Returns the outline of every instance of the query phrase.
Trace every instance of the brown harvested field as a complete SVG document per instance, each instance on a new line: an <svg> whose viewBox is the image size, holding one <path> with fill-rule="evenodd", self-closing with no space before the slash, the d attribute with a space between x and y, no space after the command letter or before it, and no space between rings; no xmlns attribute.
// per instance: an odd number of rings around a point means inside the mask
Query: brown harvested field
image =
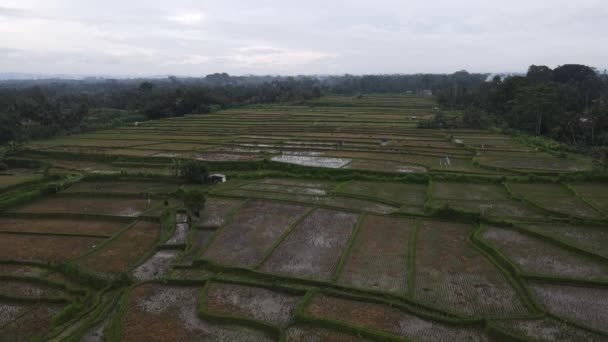
<svg viewBox="0 0 608 342"><path fill-rule="evenodd" d="M110 193L114 194L131 193L173 193L179 188L179 184L164 183L158 182L143 182L121 181L108 181L104 182L83 182L75 184L62 192L69 193L78 193L82 192L89 193Z"/></svg>
<svg viewBox="0 0 608 342"><path fill-rule="evenodd" d="M32 304L8 303L4 303L0 302L0 327L2 327L6 324L12 321L24 313L28 310L32 308ZM0 334L2 334L2 330L0 328Z"/></svg>
<svg viewBox="0 0 608 342"><path fill-rule="evenodd" d="M545 318L541 319L530 319L502 320L492 322L499 327L515 335L520 336L529 340L542 341L577 341L598 342L606 340L601 335L587 331L559 320L552 318Z"/></svg>
<svg viewBox="0 0 608 342"><path fill-rule="evenodd" d="M98 238L79 237L41 236L14 234L0 234L0 260L24 260L57 261L74 258L92 249L95 245L99 244L102 240Z"/></svg>
<svg viewBox="0 0 608 342"><path fill-rule="evenodd" d="M271 341L273 340L254 330L223 325L218 325L204 321L197 316L197 302L201 289L196 287L172 287L155 284L144 284L136 287L131 293L128 301L125 315L122 321L122 341L193 341L197 340L212 341Z"/></svg>
<svg viewBox="0 0 608 342"><path fill-rule="evenodd" d="M23 316L3 327L0 331L0 341L28 341L36 336L40 336L46 333L51 326L51 321L53 316L59 313L62 308L62 305L38 304L32 308L34 309Z"/></svg>
<svg viewBox="0 0 608 342"><path fill-rule="evenodd" d="M323 341L332 342L369 342L370 340L355 336L345 334L331 330L315 327L300 325L296 325L286 330L287 340L290 342L307 342L312 341L319 342Z"/></svg>
<svg viewBox="0 0 608 342"><path fill-rule="evenodd" d="M7 187L27 182L42 178L41 175L29 174L15 174L13 175L0 175L0 190L6 187Z"/></svg>
<svg viewBox="0 0 608 342"><path fill-rule="evenodd" d="M80 220L56 219L32 219L10 218L0 218L0 231L42 233L87 234L105 236L110 236L114 234L124 227L125 223L106 221Z"/></svg>
<svg viewBox="0 0 608 342"><path fill-rule="evenodd" d="M18 280L2 280L0 283L0 295L4 296L15 297L39 298L44 297L62 297L66 294L59 289L51 287L42 283L38 283Z"/></svg>
<svg viewBox="0 0 608 342"><path fill-rule="evenodd" d="M191 264L197 253L205 244L211 237L215 231L207 230L195 230L190 237L190 243L187 248L188 248L186 252L181 261L181 263L187 264Z"/></svg>
<svg viewBox="0 0 608 342"><path fill-rule="evenodd" d="M159 250L153 255L131 272L134 278L140 281L149 280L160 278L167 274L170 270L172 265L177 259L182 251L174 250Z"/></svg>
<svg viewBox="0 0 608 342"><path fill-rule="evenodd" d="M557 316L566 320L570 320L601 331L608 335L608 289L604 288L597 288L547 284L532 282L530 286L542 304L546 307L548 311Z"/></svg>
<svg viewBox="0 0 608 342"><path fill-rule="evenodd" d="M589 197L608 197L608 186L604 183L579 183L575 184L570 184L570 187L576 191L579 195L586 198Z"/></svg>
<svg viewBox="0 0 608 342"><path fill-rule="evenodd" d="M209 197L205 203L205 206L200 216L200 220L198 221L197 226L202 227L218 227L222 225L230 212L232 210L243 202L240 200L228 199L212 197Z"/></svg>
<svg viewBox="0 0 608 342"><path fill-rule="evenodd" d="M358 214L322 209L317 209L303 220L286 238L277 248L261 267L262 271L277 273L298 277L321 279L326 280L330 279L336 270L339 260L350 238L357 220Z"/></svg>
<svg viewBox="0 0 608 342"><path fill-rule="evenodd" d="M482 329L451 326L422 318L387 305L356 301L323 295L316 295L308 304L304 311L305 315L337 321L372 329L419 341L489 341L488 337L484 334Z"/></svg>
<svg viewBox="0 0 608 342"><path fill-rule="evenodd" d="M542 274L555 276L588 278L603 279L608 279L608 265L588 256L571 251L532 236L512 230L495 227L488 227L482 234L483 239L495 247L506 256L512 260L525 272Z"/></svg>
<svg viewBox="0 0 608 342"><path fill-rule="evenodd" d="M338 283L359 288L394 293L400 295L405 294L407 283L406 278L407 268L408 246L411 233L416 224L416 220L373 216L366 216L359 228L358 234L352 246L350 254L338 279Z"/></svg>
<svg viewBox="0 0 608 342"><path fill-rule="evenodd" d="M208 292L207 303L209 312L217 314L235 316L262 321L275 325L282 326L286 325L292 318L297 303L301 296L294 295L258 287L234 284L213 282L209 287Z"/></svg>
<svg viewBox="0 0 608 342"><path fill-rule="evenodd" d="M468 236L471 231L472 227L468 225L441 221L422 221L417 237L416 245L415 282L415 297L426 304L440 308L449 312L467 316L498 317L527 314L528 311L504 275L487 259L468 243Z"/></svg>
<svg viewBox="0 0 608 342"><path fill-rule="evenodd" d="M15 211L22 213L62 213L85 214L93 214L119 216L133 217L138 216L144 212L157 206L156 200L150 203L145 199L127 199L105 198L83 198L61 197L51 196L23 206Z"/></svg>
<svg viewBox="0 0 608 342"><path fill-rule="evenodd" d="M208 249L204 252L203 257L217 262L244 267L253 266L260 262L264 254L280 236L306 212L307 207L282 203L256 200L249 202L242 206L232 222L223 227Z"/></svg>
<svg viewBox="0 0 608 342"><path fill-rule="evenodd" d="M520 226L528 230L563 240L571 244L588 250L608 258L608 249L605 247L608 246L608 232L605 227L597 226L570 225L564 224L542 224L520 224Z"/></svg>
<svg viewBox="0 0 608 342"><path fill-rule="evenodd" d="M97 272L118 273L125 271L153 248L160 236L160 228L158 223L144 221L140 221L95 252L86 256L80 260L80 264Z"/></svg>
<svg viewBox="0 0 608 342"><path fill-rule="evenodd" d="M48 271L48 270L40 267L24 265L14 264L0 264L0 274L5 275L25 276L40 277L44 276Z"/></svg>

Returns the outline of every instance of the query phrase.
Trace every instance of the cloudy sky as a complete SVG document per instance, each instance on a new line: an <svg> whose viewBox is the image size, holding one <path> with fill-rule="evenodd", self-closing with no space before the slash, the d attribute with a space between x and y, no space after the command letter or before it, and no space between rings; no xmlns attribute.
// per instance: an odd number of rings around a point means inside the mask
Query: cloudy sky
<svg viewBox="0 0 608 342"><path fill-rule="evenodd" d="M545 64L553 67L564 63L582 63L603 69L608 67L608 6L605 0L436 0L432 1L386 0L363 1L353 0L201 0L197 1L175 0L0 0L0 72L139 76L172 74L197 76L215 72L227 72L231 74L306 74L451 72L463 69L479 72L500 72L523 71L531 64Z"/></svg>

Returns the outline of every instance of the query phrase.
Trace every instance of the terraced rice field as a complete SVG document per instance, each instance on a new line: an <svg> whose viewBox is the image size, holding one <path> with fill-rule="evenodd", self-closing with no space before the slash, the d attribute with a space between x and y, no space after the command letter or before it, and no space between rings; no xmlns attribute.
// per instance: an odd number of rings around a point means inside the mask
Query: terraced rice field
<svg viewBox="0 0 608 342"><path fill-rule="evenodd" d="M340 275L338 279L338 283L360 288L377 291L404 294L407 288L407 275L408 247L414 228L417 224L415 220L390 218L375 216L366 216L359 227L358 232Z"/></svg>
<svg viewBox="0 0 608 342"><path fill-rule="evenodd" d="M601 279L605 280L608 279L608 265L600 260L587 255L582 255L538 238L532 237L516 231L494 227L489 227L482 234L484 240L488 242L509 258L526 273L551 275L553 276L586 278Z"/></svg>
<svg viewBox="0 0 608 342"><path fill-rule="evenodd" d="M468 244L467 238L472 228L466 225L432 221L423 221L417 235L416 246L415 280L414 297L433 306L441 307L446 311L468 316L492 316L525 315L528 311L507 278L487 259L472 246Z"/></svg>
<svg viewBox="0 0 608 342"><path fill-rule="evenodd" d="M329 279L335 272L341 255L351 236L357 220L356 214L335 211L323 209L318 209L308 216L298 225L290 233L272 253L260 268L263 271L306 278Z"/></svg>
<svg viewBox="0 0 608 342"><path fill-rule="evenodd" d="M251 267L261 262L265 251L271 247L274 241L287 232L290 227L307 211L306 207L296 205L259 201L252 201L241 207L232 222L221 228L213 240L209 248L205 250L203 257L220 263L244 267Z"/></svg>
<svg viewBox="0 0 608 342"><path fill-rule="evenodd" d="M0 340L103 341L490 341L521 340L608 341L607 251L608 188L600 176L583 173L593 167L588 157L568 154L563 158L538 151L515 138L481 130L417 129L418 122L434 117L436 104L431 96L397 95L330 96L298 104L280 104L233 108L208 114L169 118L118 128L30 143L18 158L51 163L46 174L41 168L13 171L28 176L20 180L0 178ZM172 173L173 157L208 161L209 172L226 174L228 182L219 184L189 184ZM198 216L188 216L179 190L202 190L207 200Z"/></svg>

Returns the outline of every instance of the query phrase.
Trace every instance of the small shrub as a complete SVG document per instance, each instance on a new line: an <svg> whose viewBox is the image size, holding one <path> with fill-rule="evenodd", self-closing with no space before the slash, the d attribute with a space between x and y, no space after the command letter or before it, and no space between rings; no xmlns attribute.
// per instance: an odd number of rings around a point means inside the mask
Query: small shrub
<svg viewBox="0 0 608 342"><path fill-rule="evenodd" d="M188 191L180 191L178 194L183 203L185 208L189 211L190 214L198 217L198 214L202 208L204 208L205 203L206 199L204 195L201 191L193 190Z"/></svg>
<svg viewBox="0 0 608 342"><path fill-rule="evenodd" d="M195 183L199 184L204 183L207 178L208 174L207 167L206 165L198 161L190 160L182 164L180 168L180 172L181 176L185 178L189 183Z"/></svg>

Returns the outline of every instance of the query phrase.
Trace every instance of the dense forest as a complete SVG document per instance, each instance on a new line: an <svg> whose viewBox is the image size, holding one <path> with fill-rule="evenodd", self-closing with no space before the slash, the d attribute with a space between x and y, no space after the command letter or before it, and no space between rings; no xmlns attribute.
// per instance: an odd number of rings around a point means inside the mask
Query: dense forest
<svg viewBox="0 0 608 342"><path fill-rule="evenodd" d="M231 76L224 73L195 78L124 79L44 80L0 81L0 143L48 137L58 134L110 127L130 122L196 113L204 114L219 109L249 104L305 101L326 94L356 95L370 93L434 93L443 110L434 121L425 124L421 127L445 127L493 128L508 132L522 132L533 135L541 135L582 148L608 144L608 78L590 67L571 64L552 69L545 66L531 66L526 75L505 77L497 76L492 79L488 74L477 74L461 71L451 74L437 74L291 77L271 76ZM449 116L449 112L463 114Z"/></svg>
<svg viewBox="0 0 608 342"><path fill-rule="evenodd" d="M552 69L546 66L530 66L526 75L504 78L496 77L489 82L483 82L473 87L457 83L436 93L438 100L446 110L464 110L463 123L466 127L480 128L490 128L495 127L523 132L532 135L542 135L583 149L595 146L608 145L608 78L590 67L582 65L570 64Z"/></svg>

